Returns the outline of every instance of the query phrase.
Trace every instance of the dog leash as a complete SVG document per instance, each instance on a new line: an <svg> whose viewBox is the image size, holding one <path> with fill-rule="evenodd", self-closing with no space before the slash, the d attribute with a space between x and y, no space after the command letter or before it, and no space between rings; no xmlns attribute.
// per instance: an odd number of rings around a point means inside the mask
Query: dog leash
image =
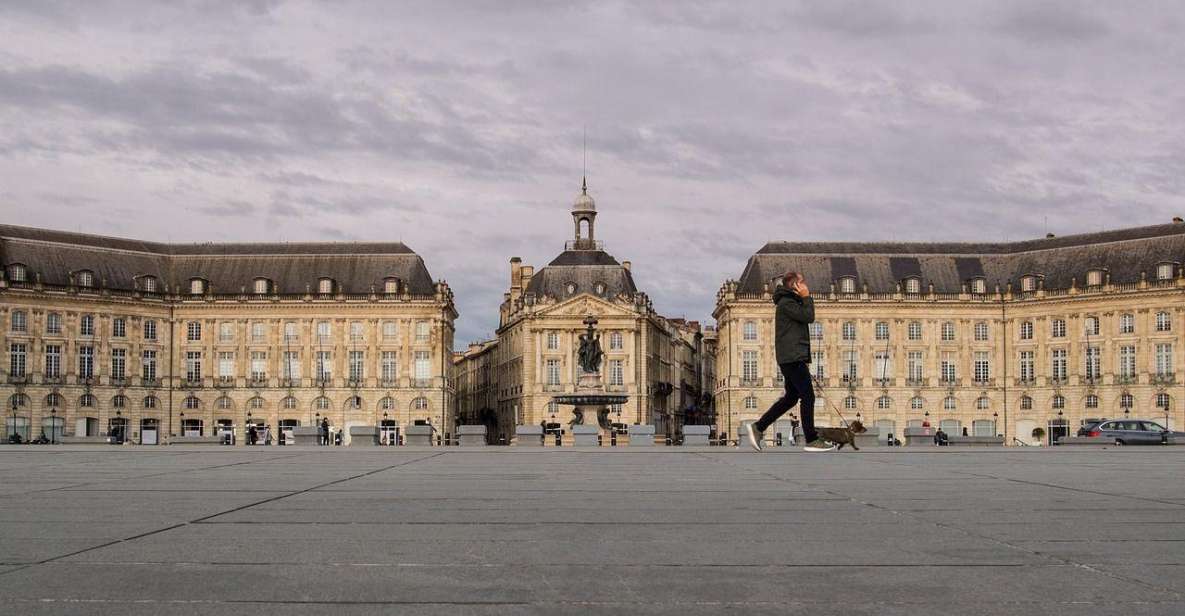
<svg viewBox="0 0 1185 616"><path fill-rule="evenodd" d="M821 396L836 414L840 419L845 428L850 428L849 424L846 419L834 404L825 396ZM817 376L812 376L813 383L816 389L821 391L823 387L821 383L821 379Z"/></svg>

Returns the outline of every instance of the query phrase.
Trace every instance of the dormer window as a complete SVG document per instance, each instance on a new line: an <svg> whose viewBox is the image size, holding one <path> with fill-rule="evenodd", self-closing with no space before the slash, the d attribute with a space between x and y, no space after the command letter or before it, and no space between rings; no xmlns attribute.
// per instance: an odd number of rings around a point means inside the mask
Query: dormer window
<svg viewBox="0 0 1185 616"><path fill-rule="evenodd" d="M90 288L94 286L94 277L93 272L86 270L80 270L76 275L77 286L85 288Z"/></svg>
<svg viewBox="0 0 1185 616"><path fill-rule="evenodd" d="M1036 290L1037 278L1033 275L1026 275L1021 278L1021 292L1032 292Z"/></svg>
<svg viewBox="0 0 1185 616"><path fill-rule="evenodd" d="M1103 270L1099 269L1092 269L1087 272L1086 279L1086 287L1097 287L1102 286L1103 282L1104 274Z"/></svg>
<svg viewBox="0 0 1185 616"><path fill-rule="evenodd" d="M970 285L971 291L973 294L980 295L987 294L986 279L981 277L971 278Z"/></svg>
<svg viewBox="0 0 1185 616"><path fill-rule="evenodd" d="M565 288L568 295L574 295L577 289L577 285L572 282L567 283Z"/></svg>
<svg viewBox="0 0 1185 616"><path fill-rule="evenodd" d="M917 294L921 293L921 280L917 277L909 277L904 280L904 285L905 293L910 294Z"/></svg>
<svg viewBox="0 0 1185 616"><path fill-rule="evenodd" d="M847 294L852 294L856 292L856 281L854 277L847 276L839 279L839 292Z"/></svg>
<svg viewBox="0 0 1185 616"><path fill-rule="evenodd" d="M383 292L387 294L395 294L399 292L399 279L397 278L390 277L385 279L384 278L383 288Z"/></svg>
<svg viewBox="0 0 1185 616"><path fill-rule="evenodd" d="M1173 263L1158 263L1157 270L1157 280L1168 280L1173 278L1175 268Z"/></svg>
<svg viewBox="0 0 1185 616"><path fill-rule="evenodd" d="M603 283L597 283L595 286L595 291L598 296L602 296L605 294L606 288Z"/></svg>
<svg viewBox="0 0 1185 616"><path fill-rule="evenodd" d="M318 293L324 295L334 293L334 280L331 278L324 277L319 279L318 286Z"/></svg>
<svg viewBox="0 0 1185 616"><path fill-rule="evenodd" d="M258 295L265 295L271 292L271 280L264 278L256 278L253 285L254 293Z"/></svg>
<svg viewBox="0 0 1185 616"><path fill-rule="evenodd" d="M22 264L11 264L8 268L8 277L11 282L27 282L28 276L26 267Z"/></svg>
<svg viewBox="0 0 1185 616"><path fill-rule="evenodd" d="M190 291L191 295L201 295L205 293L206 289L206 281L200 278L194 278L190 280Z"/></svg>
<svg viewBox="0 0 1185 616"><path fill-rule="evenodd" d="M158 280L153 276L145 276L141 278L141 288L143 292L152 293L158 292Z"/></svg>

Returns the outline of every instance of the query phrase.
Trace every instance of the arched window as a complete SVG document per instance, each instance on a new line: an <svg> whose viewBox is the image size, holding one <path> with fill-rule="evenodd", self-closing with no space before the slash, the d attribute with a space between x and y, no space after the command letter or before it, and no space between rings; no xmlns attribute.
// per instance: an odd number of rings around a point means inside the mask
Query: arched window
<svg viewBox="0 0 1185 616"><path fill-rule="evenodd" d="M27 282L28 276L26 267L23 264L16 263L8 265L8 277L11 282Z"/></svg>
<svg viewBox="0 0 1185 616"><path fill-rule="evenodd" d="M61 408L64 404L64 398L59 394L55 392L47 395L45 399L45 407L52 409L56 409Z"/></svg>
<svg viewBox="0 0 1185 616"><path fill-rule="evenodd" d="M921 292L921 280L917 277L909 277L904 280L904 289L905 293L913 295L920 294Z"/></svg>
<svg viewBox="0 0 1185 616"><path fill-rule="evenodd" d="M412 409L418 411L429 410L429 402L427 398L421 397L416 397L412 402Z"/></svg>
<svg viewBox="0 0 1185 616"><path fill-rule="evenodd" d="M854 277L846 276L839 279L839 292L846 294L854 294L856 291L856 280Z"/></svg>
<svg viewBox="0 0 1185 616"><path fill-rule="evenodd" d="M1134 397L1129 393L1124 392L1120 397L1120 401L1119 405L1121 409L1126 410L1131 410L1134 406Z"/></svg>
<svg viewBox="0 0 1185 616"><path fill-rule="evenodd" d="M117 395L112 398L112 407L119 409L125 408L127 405L127 400L126 396L122 395Z"/></svg>
<svg viewBox="0 0 1185 616"><path fill-rule="evenodd" d="M145 409L154 409L158 408L159 404L159 400L154 396L145 396L142 401L142 407Z"/></svg>
<svg viewBox="0 0 1185 616"><path fill-rule="evenodd" d="M184 399L183 404L183 408L190 410L196 410L201 408L201 404L200 400L195 396L191 395Z"/></svg>
<svg viewBox="0 0 1185 616"><path fill-rule="evenodd" d="M758 402L755 396L749 395L744 400L744 408L747 410L754 410L758 408Z"/></svg>
<svg viewBox="0 0 1185 616"><path fill-rule="evenodd" d="M251 409L256 410L264 408L265 402L263 398L258 396L256 396L248 400L248 408Z"/></svg>
<svg viewBox="0 0 1185 616"><path fill-rule="evenodd" d="M910 405L911 410L920 410L924 409L925 403L924 399L921 397L914 396L916 397L911 398Z"/></svg>
<svg viewBox="0 0 1185 616"><path fill-rule="evenodd" d="M991 406L991 402L989 398L984 396L982 396L976 399L976 409L981 411L985 410L989 410Z"/></svg>
<svg viewBox="0 0 1185 616"><path fill-rule="evenodd" d="M229 397L225 396L220 396L216 401L215 405L217 409L222 410L228 410L233 409L233 401Z"/></svg>
<svg viewBox="0 0 1185 616"><path fill-rule="evenodd" d="M347 409L354 410L358 410L362 408L363 401L360 396L355 395L351 396L347 399Z"/></svg>
<svg viewBox="0 0 1185 616"><path fill-rule="evenodd" d="M326 410L330 408L330 400L326 397L322 396L315 399L314 404L314 408L317 410Z"/></svg>
<svg viewBox="0 0 1185 616"><path fill-rule="evenodd" d="M1162 410L1167 411L1171 409L1171 397L1169 394L1161 392L1156 395L1156 408Z"/></svg>
<svg viewBox="0 0 1185 616"><path fill-rule="evenodd" d="M1099 399L1097 395L1091 394L1085 397L1084 406L1089 409L1097 409L1099 405Z"/></svg>
<svg viewBox="0 0 1185 616"><path fill-rule="evenodd" d="M594 288L595 292L598 296L603 296L606 291L606 286L602 283L597 283Z"/></svg>
<svg viewBox="0 0 1185 616"><path fill-rule="evenodd" d="M1032 398L1028 395L1020 397L1020 408L1023 410L1032 410Z"/></svg>
<svg viewBox="0 0 1185 616"><path fill-rule="evenodd" d="M76 273L76 278L77 286L85 288L89 288L94 287L94 273L88 270L81 270Z"/></svg>
<svg viewBox="0 0 1185 616"><path fill-rule="evenodd" d="M254 281L254 285L253 292L258 295L264 295L270 292L271 283L269 279L265 278L256 278Z"/></svg>
<svg viewBox="0 0 1185 616"><path fill-rule="evenodd" d="M746 321L743 325L743 340L748 341L753 341L757 340L757 324L753 321Z"/></svg>
<svg viewBox="0 0 1185 616"><path fill-rule="evenodd" d="M1065 405L1065 401L1064 397L1060 394L1055 394L1052 399L1051 405L1054 410L1059 410L1064 409Z"/></svg>
<svg viewBox="0 0 1185 616"><path fill-rule="evenodd" d="M148 293L157 293L159 288L158 278L152 276L144 276L140 279L141 285L141 291Z"/></svg>
<svg viewBox="0 0 1185 616"><path fill-rule="evenodd" d="M848 410L852 410L857 408L858 404L857 398L853 396L847 396L844 400L844 408Z"/></svg>
<svg viewBox="0 0 1185 616"><path fill-rule="evenodd" d="M318 280L318 293L324 295L331 294L334 292L335 284L333 278L323 277Z"/></svg>
<svg viewBox="0 0 1185 616"><path fill-rule="evenodd" d="M876 404L876 408L883 410L892 409L892 399L887 396L882 396L877 399Z"/></svg>
<svg viewBox="0 0 1185 616"><path fill-rule="evenodd" d="M574 295L577 290L577 285L573 282L568 282L565 286L566 293L569 295Z"/></svg>
<svg viewBox="0 0 1185 616"><path fill-rule="evenodd" d="M282 407L287 410L296 409L298 404L296 398L289 396L282 399Z"/></svg>
<svg viewBox="0 0 1185 616"><path fill-rule="evenodd" d="M953 411L957 409L957 399L953 396L948 396L944 398L943 405L944 410Z"/></svg>
<svg viewBox="0 0 1185 616"><path fill-rule="evenodd" d="M29 398L26 394L20 393L10 395L8 406L9 410L16 409L22 409L30 405Z"/></svg>
<svg viewBox="0 0 1185 616"><path fill-rule="evenodd" d="M95 397L91 394L85 394L80 397L79 403L80 407L85 408L91 408L95 407L97 402Z"/></svg>
<svg viewBox="0 0 1185 616"><path fill-rule="evenodd" d="M1171 315L1167 312L1161 311L1156 314L1155 321L1156 332L1167 332L1172 330L1172 324Z"/></svg>
<svg viewBox="0 0 1185 616"><path fill-rule="evenodd" d="M378 407L380 411L391 411L395 409L396 405L395 401L392 397L388 396L380 399Z"/></svg>

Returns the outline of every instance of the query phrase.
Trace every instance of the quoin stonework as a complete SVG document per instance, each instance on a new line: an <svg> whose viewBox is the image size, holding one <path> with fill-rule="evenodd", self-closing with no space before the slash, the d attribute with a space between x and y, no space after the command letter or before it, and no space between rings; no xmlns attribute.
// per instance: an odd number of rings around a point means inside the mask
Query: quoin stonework
<svg viewBox="0 0 1185 616"><path fill-rule="evenodd" d="M353 425L385 426L384 438L397 438L398 430L416 422L449 425L455 402L451 366L455 310L452 292L444 281L433 281L421 258L401 243L166 244L3 225L0 229L0 250L5 268L0 290L0 337L8 356L2 367L6 402L5 436L15 431L24 437L111 438L139 443L159 443L174 439L231 436L241 444L248 424L256 425L260 438L278 442L281 433L326 419L335 432Z"/></svg>
<svg viewBox="0 0 1185 616"><path fill-rule="evenodd" d="M1182 314L1185 309L1185 224L1178 218L1170 224L1001 244L913 243L770 242L750 258L739 278L725 282L716 297L719 346L715 392L718 430L734 435L743 422L755 420L783 391L772 347L774 308L770 297L786 270L803 272L816 300L817 323L812 326L812 369L817 385L819 423L838 425L840 414L879 428L880 439L926 423L952 434L1004 435L1007 444L1037 444L1077 430L1083 419L1137 417L1182 425L1181 397L1185 392L1180 374Z"/></svg>

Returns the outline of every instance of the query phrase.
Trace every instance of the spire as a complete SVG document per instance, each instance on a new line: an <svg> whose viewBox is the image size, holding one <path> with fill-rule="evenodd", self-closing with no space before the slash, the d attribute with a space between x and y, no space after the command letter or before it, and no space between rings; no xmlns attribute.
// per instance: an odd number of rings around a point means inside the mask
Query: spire
<svg viewBox="0 0 1185 616"><path fill-rule="evenodd" d="M583 195L587 195L587 187L586 176L582 176L582 193Z"/></svg>

